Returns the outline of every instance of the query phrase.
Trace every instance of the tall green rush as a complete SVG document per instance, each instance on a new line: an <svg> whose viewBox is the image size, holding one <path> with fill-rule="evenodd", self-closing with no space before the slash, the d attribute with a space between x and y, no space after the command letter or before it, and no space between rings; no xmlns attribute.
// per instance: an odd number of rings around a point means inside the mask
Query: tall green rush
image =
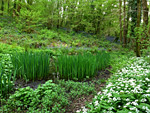
<svg viewBox="0 0 150 113"><path fill-rule="evenodd" d="M12 58L11 56L12 60L12 63L14 67L14 69L16 69L17 78L23 78L25 75L25 79L26 77L27 79L35 81L36 80L40 80L44 78L48 77L49 72L50 60L50 55L48 53L42 52L24 52L22 53L13 53Z"/></svg>
<svg viewBox="0 0 150 113"><path fill-rule="evenodd" d="M83 80L85 78L93 77L95 76L97 71L101 70L106 68L109 64L110 55L104 51L100 52L102 53L97 53L96 55L84 53L85 54L74 55L70 56L72 55L64 55L58 56L58 57L55 63L56 71L59 72L59 75L58 75L60 79L67 79L65 80L72 79Z"/></svg>

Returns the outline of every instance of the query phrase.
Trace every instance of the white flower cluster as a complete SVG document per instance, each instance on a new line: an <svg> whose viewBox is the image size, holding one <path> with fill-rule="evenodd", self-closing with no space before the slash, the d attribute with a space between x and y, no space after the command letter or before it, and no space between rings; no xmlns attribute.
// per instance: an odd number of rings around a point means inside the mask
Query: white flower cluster
<svg viewBox="0 0 150 113"><path fill-rule="evenodd" d="M149 89L150 83L150 66L148 63L147 64L143 58L137 58L135 57L130 60L134 60L134 62L126 67L120 70L109 79L105 89L104 88L103 93L98 95L94 98L90 108L95 108L93 109L87 109L85 108L76 112L82 112L80 111L84 110L84 113L89 113L94 111L97 112L108 113L112 112L113 113L119 111L119 110L123 112L127 111L136 113L143 112L150 113L150 87Z"/></svg>

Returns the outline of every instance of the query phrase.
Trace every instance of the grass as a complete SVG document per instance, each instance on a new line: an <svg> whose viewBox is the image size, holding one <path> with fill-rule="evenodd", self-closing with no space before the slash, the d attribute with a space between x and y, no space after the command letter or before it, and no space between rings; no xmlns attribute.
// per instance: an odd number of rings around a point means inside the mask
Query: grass
<svg viewBox="0 0 150 113"><path fill-rule="evenodd" d="M12 58L12 63L14 67L14 69L16 69L17 78L22 78L23 76L23 78L35 81L36 80L40 80L45 78L48 77L49 73L50 57L48 53L40 52L25 52L23 53L14 53L11 58Z"/></svg>
<svg viewBox="0 0 150 113"><path fill-rule="evenodd" d="M99 53L95 55L84 53L82 56L82 54L70 56L68 55L62 55L57 58L56 63L56 71L60 72L59 73L59 75L58 75L60 79L64 79L68 80L69 79L78 80L82 80L86 78L90 78L95 76L96 72L99 70L105 69L109 64L110 55L107 53L103 51L104 52Z"/></svg>

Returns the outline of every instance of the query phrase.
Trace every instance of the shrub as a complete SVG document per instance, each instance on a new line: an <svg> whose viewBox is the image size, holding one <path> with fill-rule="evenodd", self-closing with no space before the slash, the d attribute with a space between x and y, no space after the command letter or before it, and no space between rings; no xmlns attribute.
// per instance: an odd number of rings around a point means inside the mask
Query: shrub
<svg viewBox="0 0 150 113"><path fill-rule="evenodd" d="M42 39L55 39L60 37L58 37L59 35L57 33L47 29L43 29L39 31L41 32L40 33L39 37Z"/></svg>
<svg viewBox="0 0 150 113"><path fill-rule="evenodd" d="M13 53L12 58L11 56L12 60L12 63L14 67L14 69L16 69L17 78L20 78L25 77L27 79L35 81L33 80L39 80L47 77L49 73L50 57L48 53L40 52L25 52L23 53Z"/></svg>
<svg viewBox="0 0 150 113"><path fill-rule="evenodd" d="M66 79L66 80L70 79L74 79L81 80L88 77L88 78L91 77L95 76L95 75L98 70L105 69L109 64L109 57L110 57L108 53L104 52L100 52L102 53L99 53L95 55L84 53L83 55L79 54L81 55L75 55L71 56L67 55L63 55L58 57L55 64L56 64L56 71L60 72L59 73L58 77L61 79Z"/></svg>
<svg viewBox="0 0 150 113"><path fill-rule="evenodd" d="M69 102L67 98L68 98L68 96L65 91L64 88L63 88L56 84L52 83L52 81L50 80L48 81L44 84L43 85L38 87L35 91L38 98L40 100L43 107L50 111L59 113L61 110L61 112L64 111L63 109L65 106L69 104Z"/></svg>
<svg viewBox="0 0 150 113"><path fill-rule="evenodd" d="M16 25L19 30L22 31L29 33L35 32L35 29L40 26L41 26L40 21L41 23L41 19L40 15L41 17L41 12L39 11L35 11L31 10L33 11L26 9L28 8L21 8L19 15L19 17L17 17L17 24Z"/></svg>
<svg viewBox="0 0 150 113"><path fill-rule="evenodd" d="M59 86L64 87L65 91L70 95L68 96L72 99L75 99L81 97L83 95L88 95L92 94L95 95L96 94L96 90L94 84L91 83L91 84L84 82L83 83L79 82L75 82L71 80L67 81L61 80L59 80L57 81Z"/></svg>
<svg viewBox="0 0 150 113"><path fill-rule="evenodd" d="M51 79L44 84L41 86L40 86L35 90L29 87L24 88L20 88L12 95L11 95L7 101L7 104L2 107L2 108L8 112L24 112L28 110L28 112L33 112L37 111L40 112L44 112L48 111L52 113L64 113L65 109L63 108L69 104L68 98L67 100L67 95L64 90L64 88L62 88L56 84L52 83Z"/></svg>
<svg viewBox="0 0 150 113"><path fill-rule="evenodd" d="M19 46L6 44L4 43L0 43L0 53L7 54L12 54L14 52L20 52L24 51L24 48L23 48Z"/></svg>

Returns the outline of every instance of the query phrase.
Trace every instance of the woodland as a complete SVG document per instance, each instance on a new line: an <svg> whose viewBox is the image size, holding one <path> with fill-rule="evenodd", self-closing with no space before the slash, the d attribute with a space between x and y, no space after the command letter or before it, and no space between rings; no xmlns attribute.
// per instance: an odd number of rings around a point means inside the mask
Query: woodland
<svg viewBox="0 0 150 113"><path fill-rule="evenodd" d="M149 12L150 4L149 0L0 0L0 113L150 113L150 25Z"/></svg>

